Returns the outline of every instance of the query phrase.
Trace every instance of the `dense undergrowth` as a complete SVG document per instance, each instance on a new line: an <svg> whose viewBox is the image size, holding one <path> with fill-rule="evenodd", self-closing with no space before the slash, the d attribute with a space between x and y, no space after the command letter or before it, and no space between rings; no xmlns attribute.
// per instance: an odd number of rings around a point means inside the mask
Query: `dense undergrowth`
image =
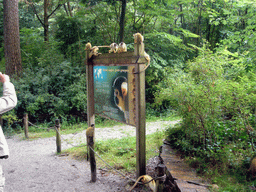
<svg viewBox="0 0 256 192"><path fill-rule="evenodd" d="M244 60L239 57L231 57L230 53L224 49L223 51L214 53L204 52L194 60L188 62L187 72L181 71L170 76L165 88L158 95L159 102L165 100L177 107L178 114L183 120L181 124L174 129L169 129L168 138L172 146L181 152L186 158L192 167L196 168L197 172L209 178L212 183L218 183L223 191L245 191L249 190L249 186L254 186L256 183L251 173L248 172L251 160L255 155L255 138L256 134L255 129L255 122L256 118L255 111L256 102L255 98L256 88L254 70L247 71L247 65Z"/></svg>

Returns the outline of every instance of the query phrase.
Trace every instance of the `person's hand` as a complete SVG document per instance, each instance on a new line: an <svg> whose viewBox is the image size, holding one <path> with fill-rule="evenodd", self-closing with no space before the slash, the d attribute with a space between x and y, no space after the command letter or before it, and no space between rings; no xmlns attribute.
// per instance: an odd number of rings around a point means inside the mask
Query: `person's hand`
<svg viewBox="0 0 256 192"><path fill-rule="evenodd" d="M0 82L5 83L3 82L9 81L9 76L1 73L0 71Z"/></svg>

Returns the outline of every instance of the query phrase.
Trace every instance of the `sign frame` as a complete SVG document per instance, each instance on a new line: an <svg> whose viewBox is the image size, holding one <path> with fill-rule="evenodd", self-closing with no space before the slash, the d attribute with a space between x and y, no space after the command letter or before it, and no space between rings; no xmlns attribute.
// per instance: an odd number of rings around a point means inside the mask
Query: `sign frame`
<svg viewBox="0 0 256 192"><path fill-rule="evenodd" d="M97 56L93 56L89 59L90 50L86 50L86 65L87 99L87 113L88 127L95 123L95 111L94 88L94 79L93 66L135 66L134 76L135 74L135 113L136 119L135 123L136 131L136 176L138 177L146 174L146 119L145 115L146 111L145 90L145 64L147 61L143 54L145 54L144 47L144 42L134 43L134 52L115 53L111 53L101 54Z"/></svg>

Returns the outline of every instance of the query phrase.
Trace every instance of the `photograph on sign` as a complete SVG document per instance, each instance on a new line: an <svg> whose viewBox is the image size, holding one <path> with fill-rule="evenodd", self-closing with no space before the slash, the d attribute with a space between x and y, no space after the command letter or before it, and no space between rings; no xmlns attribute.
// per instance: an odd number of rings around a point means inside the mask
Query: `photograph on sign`
<svg viewBox="0 0 256 192"><path fill-rule="evenodd" d="M133 67L123 66L94 66L94 90L95 110L96 114L128 124L133 125L135 124L134 114L135 94L132 90L134 86L132 82L133 75L132 71Z"/></svg>

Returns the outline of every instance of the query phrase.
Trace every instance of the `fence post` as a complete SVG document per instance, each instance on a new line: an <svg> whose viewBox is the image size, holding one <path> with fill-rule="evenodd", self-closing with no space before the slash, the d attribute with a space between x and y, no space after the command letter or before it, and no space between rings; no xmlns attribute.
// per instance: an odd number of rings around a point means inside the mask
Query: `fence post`
<svg viewBox="0 0 256 192"><path fill-rule="evenodd" d="M89 150L89 156L91 172L91 182L96 182L97 175L96 172L96 164L94 150L93 152L94 146L94 132L95 128L93 123L86 131L87 145L87 150ZM88 155L88 151L87 154ZM88 160L88 156L87 157Z"/></svg>
<svg viewBox="0 0 256 192"><path fill-rule="evenodd" d="M95 119L94 92L94 85L93 68L93 64L89 57L91 49L87 49L86 54L86 73L87 93L87 111L88 127L92 126L91 127L91 131L89 130L86 131L87 143L87 148L89 151L89 155L91 170L91 182L96 182L96 164L95 157L94 153L92 149L94 148L94 129Z"/></svg>
<svg viewBox="0 0 256 192"><path fill-rule="evenodd" d="M57 149L57 153L60 153L61 151L61 143L60 128L60 123L59 119L56 119L55 122L56 136L56 141Z"/></svg>
<svg viewBox="0 0 256 192"><path fill-rule="evenodd" d="M146 111L145 92L145 64L137 63L135 66L135 98L136 98L135 102L136 110L135 114L136 118L136 176L137 178L141 176L146 174L146 120L145 116ZM139 41L139 39L137 39L137 43L134 43L134 56L138 57L143 56L144 56L145 51L144 50L144 43Z"/></svg>
<svg viewBox="0 0 256 192"><path fill-rule="evenodd" d="M28 133L28 114L26 113L25 112L23 121L24 125L24 129L25 137L27 140L29 138Z"/></svg>

